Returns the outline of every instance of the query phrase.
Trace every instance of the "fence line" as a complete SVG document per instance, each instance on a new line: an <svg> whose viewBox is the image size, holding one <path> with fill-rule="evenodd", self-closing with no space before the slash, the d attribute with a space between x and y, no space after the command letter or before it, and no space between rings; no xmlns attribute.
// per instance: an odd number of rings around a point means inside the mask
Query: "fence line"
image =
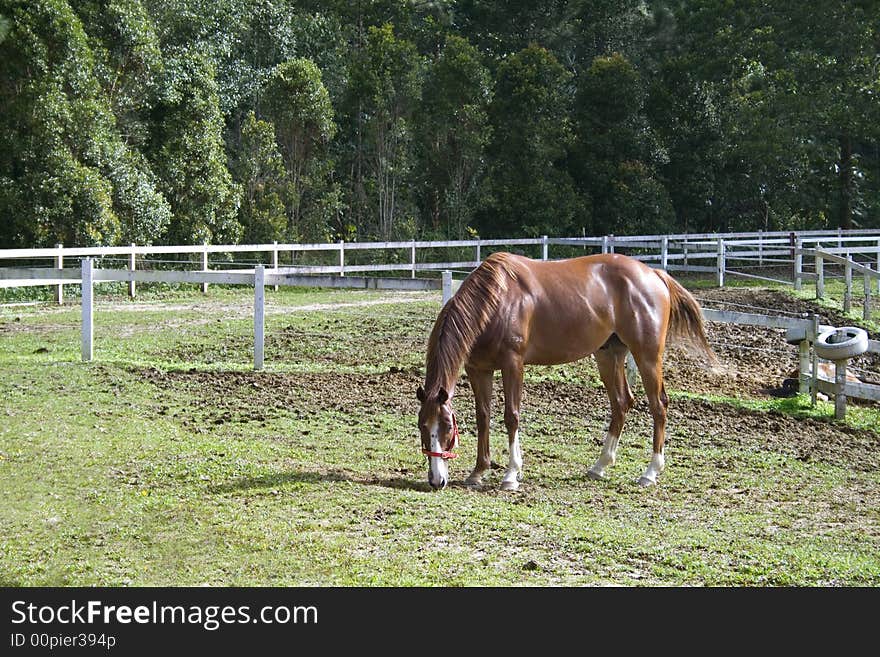
<svg viewBox="0 0 880 657"><path fill-rule="evenodd" d="M880 270L880 230L830 231L763 232L710 234L677 234L640 236L562 237L451 240L447 241L343 242L316 244L194 245L160 246L128 246L69 248L59 244L50 249L0 249L0 260L49 260L53 270L63 270L65 258L120 256L129 271L135 271L140 257L140 266L151 266L148 256L175 254L197 256L191 264L203 271L217 271L218 262L211 263L210 255L253 253L260 257L255 264L266 264L274 271L304 274L331 274L342 277L357 273L406 272L415 280L419 272L471 269L479 265L485 248L506 247L539 247L542 260L550 259L550 247L580 248L603 253L623 252L652 266L689 274L714 274L717 285L724 286L727 275L798 284L811 276L803 270L798 251L811 245L830 253L843 252L853 255L873 255ZM63 302L63 285L75 282L64 276L15 277L15 268L0 268L0 287L56 285L56 301ZM409 257L401 262L361 264L346 258L346 253L371 251L386 252L390 250L407 251ZM298 255L321 252L336 253L336 264L281 265L281 254L289 254L292 264ZM433 262L424 252L451 249L473 249L473 259L454 262ZM134 279L127 279L130 296L134 296L136 288ZM791 267L791 277L781 278L780 272ZM225 268L218 271L239 271L228 268L229 262L223 261ZM203 291L207 291L207 283L202 283Z"/></svg>
<svg viewBox="0 0 880 657"><path fill-rule="evenodd" d="M72 283L78 278L82 289L81 331L82 359L87 362L94 359L94 285L103 282L150 282L247 285L254 287L254 370L263 370L265 353L265 285L314 286L316 277L272 269L258 264L253 271L159 271L95 269L91 258L83 258L79 269L9 268L0 271L0 275L41 281L60 280ZM738 311L726 311L703 308L705 320L786 329L790 341L793 335L799 346L799 388L801 392L811 391L814 403L819 391L834 395L836 417L844 417L846 396L880 401L880 386L864 383L846 383L847 361L837 361L835 382L827 382L819 377L817 356L812 346L820 332L830 327L820 326L815 315L810 318L765 315ZM444 269L442 279L419 279L337 276L324 276L324 286L369 289L422 290L442 289L443 304L452 296L454 289L451 271ZM850 261L839 256L814 250L809 252L820 259ZM869 350L880 354L880 343L870 340ZM856 264L854 268L877 274L871 269Z"/></svg>

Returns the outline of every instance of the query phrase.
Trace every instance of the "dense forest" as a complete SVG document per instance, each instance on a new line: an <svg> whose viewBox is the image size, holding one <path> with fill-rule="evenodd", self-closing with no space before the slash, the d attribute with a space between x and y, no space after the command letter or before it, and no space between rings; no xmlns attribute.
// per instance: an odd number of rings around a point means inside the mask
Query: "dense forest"
<svg viewBox="0 0 880 657"><path fill-rule="evenodd" d="M541 3L514 0L0 0L0 247L173 243L420 239L619 234L880 226L880 0L553 0Z"/></svg>

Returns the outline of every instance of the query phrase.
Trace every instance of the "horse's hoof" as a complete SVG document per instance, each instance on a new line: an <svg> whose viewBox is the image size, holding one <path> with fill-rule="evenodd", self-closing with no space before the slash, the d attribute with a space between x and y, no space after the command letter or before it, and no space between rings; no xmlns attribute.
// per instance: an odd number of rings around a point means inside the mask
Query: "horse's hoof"
<svg viewBox="0 0 880 657"><path fill-rule="evenodd" d="M646 488L651 486L656 485L656 481L648 478L642 475L637 481L638 485L644 488Z"/></svg>
<svg viewBox="0 0 880 657"><path fill-rule="evenodd" d="M591 469L587 473L587 478L591 480L598 481L603 481L607 479L606 475Z"/></svg>
<svg viewBox="0 0 880 657"><path fill-rule="evenodd" d="M481 487L482 483L482 477L469 477L464 482L466 487L473 488L477 488Z"/></svg>
<svg viewBox="0 0 880 657"><path fill-rule="evenodd" d="M517 491L520 485L520 482L516 480L511 480L507 481L502 481L500 488L503 491Z"/></svg>

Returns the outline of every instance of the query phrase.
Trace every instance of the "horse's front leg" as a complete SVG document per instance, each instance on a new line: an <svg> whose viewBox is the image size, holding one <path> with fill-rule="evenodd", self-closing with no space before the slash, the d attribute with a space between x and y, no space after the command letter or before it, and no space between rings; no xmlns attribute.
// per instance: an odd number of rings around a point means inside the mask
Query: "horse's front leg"
<svg viewBox="0 0 880 657"><path fill-rule="evenodd" d="M483 475L491 466L489 434L490 430L491 406L493 389L493 372L468 367L466 369L475 399L477 431L477 454L475 468L465 481L467 486L477 486L481 484Z"/></svg>
<svg viewBox="0 0 880 657"><path fill-rule="evenodd" d="M512 361L502 368L502 374L505 402L504 422L508 434L509 448L509 462L501 484L501 490L517 490L522 480L523 459L519 436L519 428L520 408L522 392L523 370L522 360L518 356L511 359Z"/></svg>

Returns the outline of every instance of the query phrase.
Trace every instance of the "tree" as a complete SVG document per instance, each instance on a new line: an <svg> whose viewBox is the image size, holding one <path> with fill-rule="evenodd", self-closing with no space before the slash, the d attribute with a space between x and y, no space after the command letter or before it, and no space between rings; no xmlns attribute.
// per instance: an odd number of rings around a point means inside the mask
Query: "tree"
<svg viewBox="0 0 880 657"><path fill-rule="evenodd" d="M33 2L7 2L4 8L11 14L13 29L0 47L0 73L5 82L0 88L3 107L0 134L0 211L13 219L2 228L4 243L35 245L62 241L67 244L113 244L122 239L151 239L165 228L171 215L144 158L126 144L117 124L107 92L101 87L98 64L82 22L66 0L40 0Z"/></svg>
<svg viewBox="0 0 880 657"><path fill-rule="evenodd" d="M328 143L335 133L334 113L328 93L322 82L320 71L314 63L305 59L296 59L278 65L271 75L263 95L263 106L268 117L273 121L290 182L288 198L288 233L291 239L300 239L304 233L321 234L323 230L310 230L302 225L303 210L308 207L309 199L318 199L324 190L328 164L325 158Z"/></svg>
<svg viewBox="0 0 880 657"><path fill-rule="evenodd" d="M396 37L390 23L379 27L369 27L365 47L355 56L351 72L351 92L355 100L349 105L357 108L357 122L362 132L363 159L369 180L363 193L372 200L377 211L377 233L380 238L386 240L391 238L408 196L402 188L409 175L412 162L412 134L411 121L420 96L421 62L413 43Z"/></svg>
<svg viewBox="0 0 880 657"><path fill-rule="evenodd" d="M433 231L438 232L443 226L448 236L461 239L476 210L476 201L485 164L484 152L490 136L488 108L491 97L491 79L488 69L481 63L477 50L461 37L450 36L441 52L426 73L422 102L417 115L421 171L424 178L422 200L423 210Z"/></svg>
<svg viewBox="0 0 880 657"><path fill-rule="evenodd" d="M486 196L477 220L478 229L482 235L516 235L563 234L573 230L581 208L565 163L573 137L570 115L570 76L548 51L536 45L532 45L501 62L498 69L494 96L489 112L493 136L487 150L489 165L486 182Z"/></svg>
<svg viewBox="0 0 880 657"><path fill-rule="evenodd" d="M257 119L253 111L246 118L242 130L241 147L235 169L235 177L242 187L241 217L244 229L243 241L247 243L265 243L284 239L287 234L287 215L284 200L289 194L287 177L283 161L275 139L275 128L271 123Z"/></svg>
<svg viewBox="0 0 880 657"><path fill-rule="evenodd" d="M160 176L162 188L172 207L173 218L166 237L170 243L190 244L206 242L221 243L236 243L242 232L242 226L237 220L240 190L233 182L227 167L222 137L223 123L220 112L214 68L209 58L200 54L183 53L167 59L163 84L164 93L161 105L162 118L156 141L155 167Z"/></svg>
<svg viewBox="0 0 880 657"><path fill-rule="evenodd" d="M592 211L592 232L596 234L611 233L649 234L663 232L673 223L674 215L668 195L654 174L654 164L662 155L657 148L643 111L644 93L641 77L629 61L620 54L605 57L597 57L579 82L575 114L577 122L578 143L572 163L580 188L587 198Z"/></svg>

